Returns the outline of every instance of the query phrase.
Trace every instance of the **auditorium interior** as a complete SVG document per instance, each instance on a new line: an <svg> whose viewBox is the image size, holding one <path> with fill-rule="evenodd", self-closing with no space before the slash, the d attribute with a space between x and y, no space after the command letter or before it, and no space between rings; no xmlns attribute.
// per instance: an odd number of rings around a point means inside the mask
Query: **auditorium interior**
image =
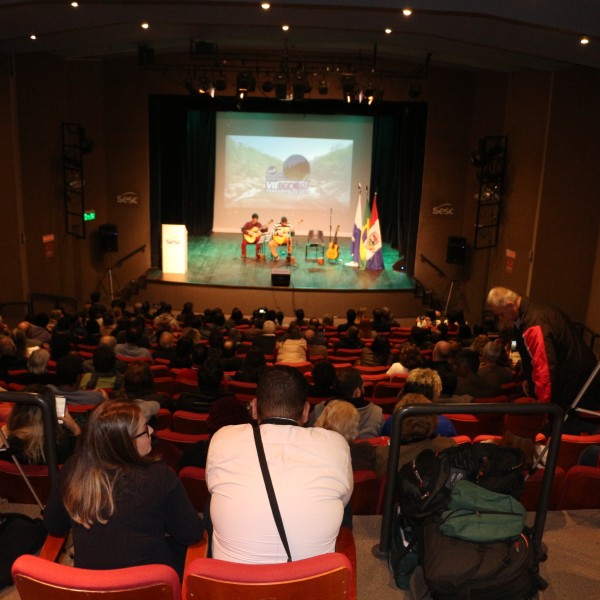
<svg viewBox="0 0 600 600"><path fill-rule="evenodd" d="M191 300L197 309L220 306L228 314L235 305L249 316L256 307L269 306L291 318L296 307L319 319L327 312L342 320L348 308L387 306L404 326L432 307L460 311L471 325L483 322L488 289L501 285L555 304L580 326L600 357L600 6L595 0L565 3L549 0L489 0L483 4L467 0L359 1L335 0L261 3L257 0L135 1L100 0L85 2L17 0L0 4L0 223L0 316L13 323L29 310L46 311L57 303L70 308L82 307L95 290L106 305L112 300L168 302L176 308ZM400 116L422 119L420 154L406 137L398 140L404 154L414 154L416 177L406 182L413 199L410 209L400 206L401 198L377 196L383 232L384 272L349 267L352 226L340 229L338 260L321 262L306 241L309 228L323 231L325 251L336 225L326 207L313 222L298 224L293 263L263 261L239 258L240 229L254 210L247 208L227 232L212 229L215 153L198 152L198 171L191 173L183 167L192 139L170 146L170 126L187 132L184 117L163 118L172 106L194 107L207 114L221 101L233 113L272 112ZM541 572L551 582L541 599L596 597L600 511L551 511L544 540L551 549ZM356 519L358 598L405 597L373 550L379 540L380 514ZM164 272L160 225L174 222L189 229L188 264L184 276ZM367 187L367 180L353 179L347 213L353 223L359 183L363 207L374 195ZM261 220L279 220L282 212L277 204L261 209ZM119 239L116 248L105 248L102 238L106 224ZM501 175L486 180L486 167L502 155ZM373 169L385 174L384 157L369 146ZM273 269L289 267L284 284L273 279ZM17 599L15 590L0 591L0 600Z"/></svg>

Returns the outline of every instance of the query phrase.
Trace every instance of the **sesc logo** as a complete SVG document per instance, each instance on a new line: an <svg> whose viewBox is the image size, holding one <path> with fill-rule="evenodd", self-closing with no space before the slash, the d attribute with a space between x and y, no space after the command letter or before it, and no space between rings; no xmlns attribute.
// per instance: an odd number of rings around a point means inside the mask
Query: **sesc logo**
<svg viewBox="0 0 600 600"><path fill-rule="evenodd" d="M432 214L438 216L454 216L454 212L455 208L453 204L449 203L444 203L439 205L432 208Z"/></svg>

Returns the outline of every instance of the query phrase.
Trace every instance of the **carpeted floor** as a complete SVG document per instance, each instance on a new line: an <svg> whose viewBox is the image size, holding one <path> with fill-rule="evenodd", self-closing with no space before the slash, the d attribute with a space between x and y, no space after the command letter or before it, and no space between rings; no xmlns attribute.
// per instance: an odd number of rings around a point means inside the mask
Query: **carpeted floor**
<svg viewBox="0 0 600 600"><path fill-rule="evenodd" d="M541 565L541 574L549 582L549 587L539 595L540 600L595 600L600 597L600 510L587 510L585 511L557 511L549 512L543 541L548 547L548 560ZM381 522L381 516L360 516L354 518L354 533L357 549L357 566L358 600L408 599L410 595L396 588L385 561L375 557L371 549L378 544ZM20 505L4 505L1 510L18 510L36 516L40 514L37 508ZM18 600L19 596L13 587L0 591L0 600ZM533 514L529 516L533 523Z"/></svg>

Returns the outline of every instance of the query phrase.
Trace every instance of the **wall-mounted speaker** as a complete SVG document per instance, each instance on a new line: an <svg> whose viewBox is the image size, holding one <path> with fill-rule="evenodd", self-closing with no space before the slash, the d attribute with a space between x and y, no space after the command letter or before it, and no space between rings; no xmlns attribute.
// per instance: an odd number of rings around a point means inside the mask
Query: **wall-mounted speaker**
<svg viewBox="0 0 600 600"><path fill-rule="evenodd" d="M464 265L466 257L467 242L465 237L455 236L449 236L448 238L446 262L449 264Z"/></svg>
<svg viewBox="0 0 600 600"><path fill-rule="evenodd" d="M99 232L100 248L101 252L118 252L118 227L114 224L104 224L99 226Z"/></svg>
<svg viewBox="0 0 600 600"><path fill-rule="evenodd" d="M291 270L288 268L276 268L271 270L271 282L273 286L284 286L289 287L290 283L291 274Z"/></svg>

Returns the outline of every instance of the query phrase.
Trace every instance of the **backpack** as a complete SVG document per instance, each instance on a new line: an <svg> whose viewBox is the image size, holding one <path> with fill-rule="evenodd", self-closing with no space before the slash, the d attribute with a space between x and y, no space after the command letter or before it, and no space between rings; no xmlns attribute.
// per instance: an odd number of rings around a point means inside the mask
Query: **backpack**
<svg viewBox="0 0 600 600"><path fill-rule="evenodd" d="M420 546L418 539L418 529L419 525L413 522L402 514L400 506L396 504L392 525L392 536L390 542L390 550L388 554L388 566L391 573L398 588L405 590L409 589L411 575L419 563L419 558L418 554Z"/></svg>
<svg viewBox="0 0 600 600"><path fill-rule="evenodd" d="M534 566L534 556L528 532L524 531L517 538L485 543L473 542L446 535L441 532L438 523L431 520L424 525L423 560L423 575L433 600L528 600L540 589L544 589L545 583L539 576Z"/></svg>
<svg viewBox="0 0 600 600"><path fill-rule="evenodd" d="M24 554L34 554L41 548L46 537L46 531L42 521L38 518L34 519L23 514L15 513L0 514L0 589L13 584L11 570L13 562L20 556Z"/></svg>

